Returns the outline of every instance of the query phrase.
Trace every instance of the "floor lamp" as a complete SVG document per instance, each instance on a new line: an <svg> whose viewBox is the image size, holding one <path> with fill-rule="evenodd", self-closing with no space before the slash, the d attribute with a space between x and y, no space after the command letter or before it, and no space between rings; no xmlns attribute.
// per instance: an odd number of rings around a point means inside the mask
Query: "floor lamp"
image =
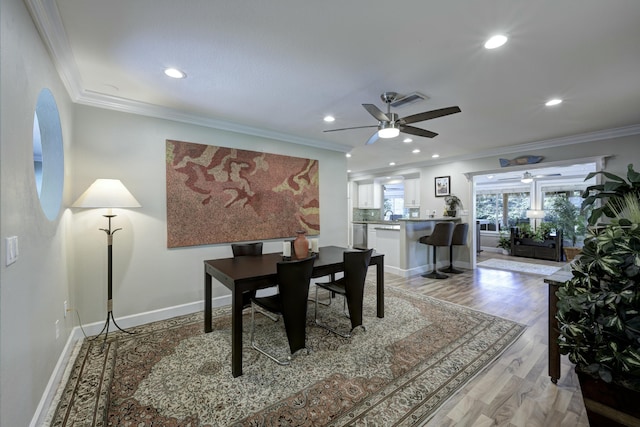
<svg viewBox="0 0 640 427"><path fill-rule="evenodd" d="M109 331L110 320L120 330L127 333L133 333L123 329L117 324L113 315L112 290L112 257L113 235L122 228L112 229L111 222L112 218L117 216L111 213L111 208L136 208L141 206L131 193L127 189L120 180L114 179L98 179L73 203L72 207L83 208L107 208L107 214L102 215L108 219L108 228L101 228L107 235L107 258L108 262L107 277L108 294L107 307L107 314L105 323L101 331L94 339L96 339L104 332L105 334L102 348L104 348Z"/></svg>
<svg viewBox="0 0 640 427"><path fill-rule="evenodd" d="M537 220L539 219L543 219L545 216L545 211L543 210L538 210L530 209L526 211L526 217L529 219L533 219L534 221L534 228L533 226L534 232L537 228Z"/></svg>

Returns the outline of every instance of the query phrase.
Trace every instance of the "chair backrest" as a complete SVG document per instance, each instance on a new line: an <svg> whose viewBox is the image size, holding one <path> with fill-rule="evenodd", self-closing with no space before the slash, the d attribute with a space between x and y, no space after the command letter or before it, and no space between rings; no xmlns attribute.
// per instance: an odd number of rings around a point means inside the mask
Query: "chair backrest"
<svg viewBox="0 0 640 427"><path fill-rule="evenodd" d="M312 274L315 255L301 260L278 262L277 267L278 284L280 299L281 297L283 319L289 340L290 349L292 354L305 347L305 338L307 310L307 303L310 281ZM294 339L291 337L299 337Z"/></svg>
<svg viewBox="0 0 640 427"><path fill-rule="evenodd" d="M344 263L345 285L345 289L351 320L352 328L362 325L362 317L364 288L366 276L373 250L372 249L361 251L345 251L343 257Z"/></svg>
<svg viewBox="0 0 640 427"><path fill-rule="evenodd" d="M452 241L452 237L454 228L454 223L448 221L446 222L440 222L435 224L432 234L426 238L426 243L430 245L437 246L450 246Z"/></svg>
<svg viewBox="0 0 640 427"><path fill-rule="evenodd" d="M256 243L231 244L232 251L234 257L243 256L256 256L262 254L263 246L263 242L254 242Z"/></svg>
<svg viewBox="0 0 640 427"><path fill-rule="evenodd" d="M455 226L453 231L452 240L452 245L465 245L467 240L468 230L469 226L468 223L460 223Z"/></svg>

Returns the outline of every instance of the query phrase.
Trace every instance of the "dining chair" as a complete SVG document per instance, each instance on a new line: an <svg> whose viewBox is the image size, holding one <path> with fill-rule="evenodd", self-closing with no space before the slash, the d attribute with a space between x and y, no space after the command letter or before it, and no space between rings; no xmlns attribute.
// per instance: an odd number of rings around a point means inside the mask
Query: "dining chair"
<svg viewBox="0 0 640 427"><path fill-rule="evenodd" d="M300 260L277 262L278 294L262 297L252 296L251 327L251 341L252 347L280 365L288 365L294 356L306 349L306 333L307 301L315 256ZM279 358L272 353L258 346L255 337L255 312L257 307L279 316L282 316L289 345L289 355L285 358Z"/></svg>
<svg viewBox="0 0 640 427"><path fill-rule="evenodd" d="M317 325L345 338L349 338L354 329L360 326L366 331L362 321L363 315L363 304L365 280L373 249L359 251L347 251L343 253L344 271L344 275L339 279L324 283L316 283L314 320ZM345 333L321 323L318 319L318 288L324 289L330 292L330 298L335 294L342 295L343 299L343 304L346 303L351 324L351 330Z"/></svg>
<svg viewBox="0 0 640 427"><path fill-rule="evenodd" d="M238 257L249 256L258 256L262 255L263 251L263 242L255 242L251 243L232 243L231 247L234 258ZM256 296L256 291L254 290L242 294L243 302L243 308L247 309L251 307L251 298ZM274 321L278 321L278 317L274 316L269 313L263 312L263 314L268 317Z"/></svg>

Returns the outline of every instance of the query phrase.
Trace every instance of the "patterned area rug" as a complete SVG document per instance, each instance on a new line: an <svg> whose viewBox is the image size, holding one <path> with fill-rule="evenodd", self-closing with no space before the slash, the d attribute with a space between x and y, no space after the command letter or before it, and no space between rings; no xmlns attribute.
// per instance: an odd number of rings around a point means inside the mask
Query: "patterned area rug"
<svg viewBox="0 0 640 427"><path fill-rule="evenodd" d="M558 271L561 267L551 266L529 263L498 259L493 258L485 261L479 262L476 266L482 267L486 267L520 272L536 274L548 276Z"/></svg>
<svg viewBox="0 0 640 427"><path fill-rule="evenodd" d="M313 324L313 303L309 305L307 345L311 354L296 357L290 366L279 366L250 347L250 315L244 317L243 376L231 377L230 316L228 307L214 310L214 332L204 334L202 312L138 327L135 335L115 334L105 351L100 352L100 342L85 340L74 363L52 422L54 426L320 426L417 426L428 420L439 406L497 357L520 336L526 327L514 322L417 294L393 288L385 289L385 319L375 317L375 284L367 284L364 321L367 331L356 330L351 339L343 339ZM287 345L282 321L274 322L257 313L257 338L260 344L285 350ZM343 317L341 299L336 303L320 307L319 317L345 329L349 320Z"/></svg>

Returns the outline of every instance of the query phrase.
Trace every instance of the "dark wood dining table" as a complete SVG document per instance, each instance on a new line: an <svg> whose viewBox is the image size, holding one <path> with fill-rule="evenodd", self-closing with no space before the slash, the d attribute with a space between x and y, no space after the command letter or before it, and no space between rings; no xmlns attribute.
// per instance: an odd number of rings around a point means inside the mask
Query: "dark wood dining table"
<svg viewBox="0 0 640 427"><path fill-rule="evenodd" d="M204 319L204 333L212 332L212 278L214 278L232 291L232 376L237 377L242 375L242 329L243 293L273 286L277 284L277 263L284 260L282 253L271 253L258 256L250 256L208 260L204 260L204 298L205 302ZM352 249L334 246L320 247L315 259L312 277L316 278L335 274L344 271L343 260L343 253ZM384 318L384 254L374 252L371 258L370 265L376 265L376 283L377 317Z"/></svg>

